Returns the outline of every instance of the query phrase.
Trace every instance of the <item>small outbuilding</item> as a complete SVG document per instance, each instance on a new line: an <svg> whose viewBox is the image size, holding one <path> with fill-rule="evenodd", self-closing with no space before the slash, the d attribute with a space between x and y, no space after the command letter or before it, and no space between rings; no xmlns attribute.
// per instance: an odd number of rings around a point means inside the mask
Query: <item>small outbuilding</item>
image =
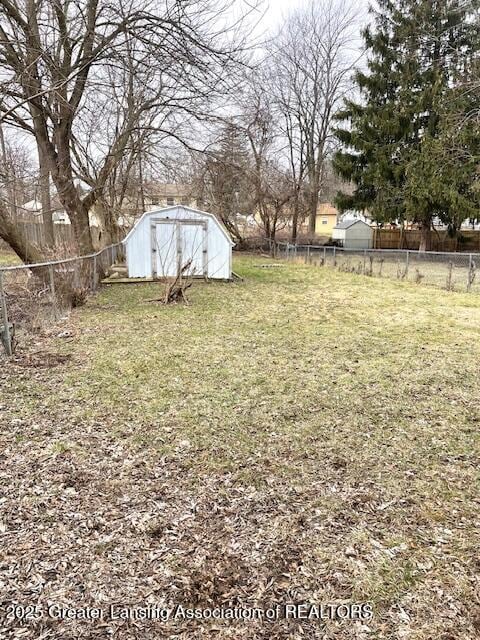
<svg viewBox="0 0 480 640"><path fill-rule="evenodd" d="M339 223L332 229L332 240L337 240L345 249L369 249L373 247L373 229L365 222L359 219L350 219Z"/></svg>
<svg viewBox="0 0 480 640"><path fill-rule="evenodd" d="M126 252L127 277L152 279L175 276L188 265L184 273L191 276L215 279L232 279L232 248L234 244L225 228L213 214L180 205L145 212L128 234L123 242Z"/></svg>

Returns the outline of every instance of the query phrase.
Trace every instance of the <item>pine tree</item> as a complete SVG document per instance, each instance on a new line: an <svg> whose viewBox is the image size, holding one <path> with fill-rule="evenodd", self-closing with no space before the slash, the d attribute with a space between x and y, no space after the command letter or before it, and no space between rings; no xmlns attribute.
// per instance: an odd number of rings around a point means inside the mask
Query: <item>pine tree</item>
<svg viewBox="0 0 480 640"><path fill-rule="evenodd" d="M475 191L472 187L476 179L474 155L478 152L478 133L471 124L467 124L461 140L452 145L452 124L472 106L461 96L458 88L470 71L479 48L479 26L474 14L475 2L466 3L461 0L379 0L373 26L363 32L368 56L367 70L356 72L356 83L363 99L361 103L349 100L337 118L348 123L348 127L336 129L336 134L345 148L334 157L334 167L342 177L353 182L356 187L352 195L338 194L336 201L341 210L352 208L368 210L376 222L414 220L423 230L421 248L428 249L432 220L436 216L455 225L471 214Z"/></svg>
<svg viewBox="0 0 480 640"><path fill-rule="evenodd" d="M207 158L205 168L207 188L204 197L207 207L217 214L233 237L240 244L243 240L238 225L238 217L240 213L244 215L252 210L252 200L251 187L249 179L251 172L251 160L249 152L247 139L244 131L232 121L225 123L222 129L216 147Z"/></svg>

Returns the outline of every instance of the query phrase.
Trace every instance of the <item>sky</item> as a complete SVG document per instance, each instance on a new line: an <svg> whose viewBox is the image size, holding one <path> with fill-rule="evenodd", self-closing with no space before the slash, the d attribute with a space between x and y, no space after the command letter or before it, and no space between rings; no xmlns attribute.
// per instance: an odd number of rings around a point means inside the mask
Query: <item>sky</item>
<svg viewBox="0 0 480 640"><path fill-rule="evenodd" d="M301 0L270 0L268 3L267 18L277 25L281 22L283 17L291 10L297 6L302 4Z"/></svg>
<svg viewBox="0 0 480 640"><path fill-rule="evenodd" d="M303 5L307 4L308 0L264 0L266 6L265 13L261 26L264 29L275 29L279 27L283 21L284 17L292 10ZM367 22L368 18L368 8L372 0L352 0L352 3L358 11L360 20L363 23Z"/></svg>
<svg viewBox="0 0 480 640"><path fill-rule="evenodd" d="M364 27L372 20L372 16L369 12L370 5L376 5L376 0L233 0L233 7L238 8L242 6L244 12L246 7L251 7L258 3L257 11L249 16L248 23L255 26L250 33L250 42L261 51L262 44L276 34L281 28L290 12L314 2L320 6L325 3L343 4L353 9L355 20L358 26L358 36L352 44L352 56L357 59L363 47L363 40L361 33Z"/></svg>

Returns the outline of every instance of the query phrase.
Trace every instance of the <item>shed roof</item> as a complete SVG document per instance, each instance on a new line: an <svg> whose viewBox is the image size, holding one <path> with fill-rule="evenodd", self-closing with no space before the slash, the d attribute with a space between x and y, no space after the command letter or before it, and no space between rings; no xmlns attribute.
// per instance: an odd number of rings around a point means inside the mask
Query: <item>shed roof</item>
<svg viewBox="0 0 480 640"><path fill-rule="evenodd" d="M369 225L365 222L359 219L352 219L348 220L345 220L340 222L335 225L334 229L347 229L354 225L359 223L364 225L370 228L370 225Z"/></svg>
<svg viewBox="0 0 480 640"><path fill-rule="evenodd" d="M132 236L138 224L146 217L156 213L163 212L171 210L171 211L179 209L189 211L209 217L217 223L225 237L232 246L236 245L232 240L228 232L223 224L214 214L202 211L183 205L174 205L167 207L154 209L144 212L122 241L122 243L126 243L130 236Z"/></svg>

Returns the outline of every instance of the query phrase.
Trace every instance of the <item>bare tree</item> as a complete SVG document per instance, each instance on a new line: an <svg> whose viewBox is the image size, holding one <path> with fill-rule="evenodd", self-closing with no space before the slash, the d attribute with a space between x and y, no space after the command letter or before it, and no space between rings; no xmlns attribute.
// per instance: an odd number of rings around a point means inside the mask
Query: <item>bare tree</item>
<svg viewBox="0 0 480 640"><path fill-rule="evenodd" d="M30 200L36 200L39 188L38 172L32 160L28 146L18 139L15 144L4 136L3 127L0 127L0 237L6 237L11 239L10 246L20 255L25 255L30 262L38 262L43 257L40 249L28 240L28 235L22 232L32 221L35 212L23 209L23 204Z"/></svg>
<svg viewBox="0 0 480 640"><path fill-rule="evenodd" d="M254 210L254 198L252 193L251 170L252 162L246 133L243 127L233 118L217 120L216 129L213 134L210 147L203 153L195 153L191 155L194 162L194 183L199 197L207 208L217 215L237 244L241 245L244 240L239 224L239 217L250 213Z"/></svg>
<svg viewBox="0 0 480 640"><path fill-rule="evenodd" d="M121 162L141 130L147 128L163 133L175 133L176 122L182 114L194 114L198 101L210 99L224 88L230 69L238 62L236 53L241 47L237 34L226 29L225 11L229 8L229 1L167 0L161 3L154 0L86 0L82 2L63 2L59 0L26 0L14 3L9 0L0 0L0 68L2 96L0 110L2 121L32 135L37 142L44 181L48 168L58 196L70 219L81 252L91 252L92 242L89 226L89 210L103 195L109 178ZM112 96L119 116L107 135L95 136L85 130L86 123L95 122L95 128L106 118ZM0 235L9 242L18 245L9 226L2 225ZM90 188L86 194L77 188L79 175Z"/></svg>
<svg viewBox="0 0 480 640"><path fill-rule="evenodd" d="M299 215L299 198L304 180L308 193L308 207L309 233L314 234L319 195L323 184L326 161L331 152L333 143L332 124L336 109L350 87L350 76L355 61L352 46L355 40L356 17L351 5L347 0L312 0L308 5L291 13L283 29L273 43L272 48L273 67L272 72L275 102L282 120L295 196L293 232L295 236Z"/></svg>

